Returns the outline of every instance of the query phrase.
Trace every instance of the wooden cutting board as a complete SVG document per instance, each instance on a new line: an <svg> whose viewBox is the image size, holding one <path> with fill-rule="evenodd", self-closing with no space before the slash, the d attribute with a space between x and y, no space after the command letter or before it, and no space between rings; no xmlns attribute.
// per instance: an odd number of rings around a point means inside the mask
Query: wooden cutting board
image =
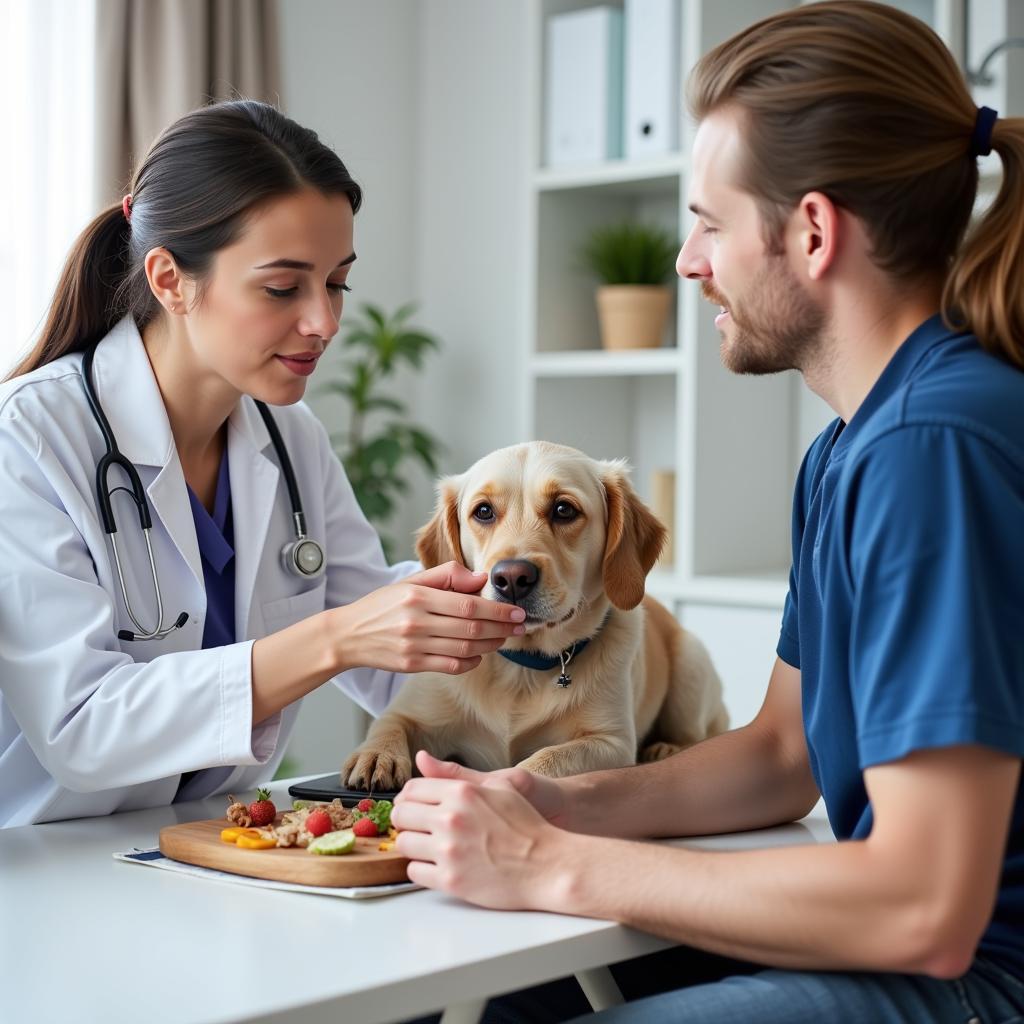
<svg viewBox="0 0 1024 1024"><path fill-rule="evenodd" d="M357 837L355 849L349 854L329 856L311 854L302 848L245 849L223 842L220 838L221 830L230 826L225 819L187 823L165 827L159 832L159 848L164 855L178 861L252 877L316 886L349 887L392 883L408 881L406 869L409 859L392 850L381 851L377 848L383 839Z"/></svg>

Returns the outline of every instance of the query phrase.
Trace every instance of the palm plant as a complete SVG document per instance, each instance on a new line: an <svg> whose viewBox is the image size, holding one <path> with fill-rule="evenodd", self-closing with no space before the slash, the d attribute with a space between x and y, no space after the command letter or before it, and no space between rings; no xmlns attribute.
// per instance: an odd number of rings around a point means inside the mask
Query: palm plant
<svg viewBox="0 0 1024 1024"><path fill-rule="evenodd" d="M440 349L436 338L407 324L416 306L410 302L389 315L373 304L365 304L342 337L345 349L354 357L344 364L345 376L324 386L323 391L336 394L344 400L350 412L347 432L331 434L332 443L339 455L364 515L376 526L387 522L395 511L399 497L409 489L403 465L410 459L420 464L433 475L437 473L437 458L442 446L428 431L406 421L407 406L392 396L382 393L382 384L404 364L419 370L428 351ZM380 536L390 558L391 539ZM381 424L378 414L389 414Z"/></svg>

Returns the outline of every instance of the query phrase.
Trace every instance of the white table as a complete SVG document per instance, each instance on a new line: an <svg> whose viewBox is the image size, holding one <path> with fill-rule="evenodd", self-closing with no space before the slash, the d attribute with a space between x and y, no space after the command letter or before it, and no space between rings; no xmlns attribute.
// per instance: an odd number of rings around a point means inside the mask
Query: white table
<svg viewBox="0 0 1024 1024"><path fill-rule="evenodd" d="M550 914L485 911L428 890L363 901L236 886L115 861L112 852L156 845L158 830L165 825L220 816L226 806L223 796L211 800L97 818L0 830L0 1021L74 1020L79 1024L136 1022L186 1024L251 1021L297 1024L373 1024L404 1019L448 1006L448 1021L474 1021L488 996L580 972L594 998L612 1001L616 991L601 991L605 965L667 947L669 943L612 923ZM814 815L798 824L754 833L686 841L686 845L730 849L832 840L826 820ZM285 781L272 786L279 807L289 805Z"/></svg>

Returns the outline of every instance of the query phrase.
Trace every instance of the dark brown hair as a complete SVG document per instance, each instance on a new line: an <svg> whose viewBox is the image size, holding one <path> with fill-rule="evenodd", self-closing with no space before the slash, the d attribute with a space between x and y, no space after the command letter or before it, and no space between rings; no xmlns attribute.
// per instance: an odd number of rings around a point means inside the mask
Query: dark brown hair
<svg viewBox="0 0 1024 1024"><path fill-rule="evenodd" d="M120 203L103 210L79 235L64 265L38 344L10 375L17 376L99 341L125 314L132 314L141 330L161 309L148 285L144 267L145 255L155 247L167 247L182 271L202 285L215 253L238 239L251 209L267 200L311 188L326 195L345 194L356 212L363 195L338 156L311 130L299 125L271 106L251 100L235 100L202 107L175 121L154 143L132 179L131 221L126 220Z"/></svg>
<svg viewBox="0 0 1024 1024"><path fill-rule="evenodd" d="M744 165L740 184L758 200L769 248L778 243L783 226L803 194L819 190L860 219L868 232L875 264L905 283L938 280L944 284L942 311L950 326L972 331L985 347L1024 368L1024 119L998 119L990 143L1001 158L1004 178L995 202L967 235L977 192L978 168L971 148L977 110L960 70L939 37L924 23L892 7L867 0L834 0L795 8L760 21L708 52L695 67L688 86L689 110L698 121L724 105L735 105L743 116Z"/></svg>

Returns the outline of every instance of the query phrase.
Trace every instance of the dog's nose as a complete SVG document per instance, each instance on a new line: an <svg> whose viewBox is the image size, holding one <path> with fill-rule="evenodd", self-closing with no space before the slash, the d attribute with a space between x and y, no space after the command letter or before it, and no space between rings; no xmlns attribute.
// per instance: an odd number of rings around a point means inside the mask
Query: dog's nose
<svg viewBox="0 0 1024 1024"><path fill-rule="evenodd" d="M490 581L494 589L501 599L514 603L520 602L534 589L539 579L540 571L536 565L526 560L509 559L500 561L493 566L490 575Z"/></svg>

